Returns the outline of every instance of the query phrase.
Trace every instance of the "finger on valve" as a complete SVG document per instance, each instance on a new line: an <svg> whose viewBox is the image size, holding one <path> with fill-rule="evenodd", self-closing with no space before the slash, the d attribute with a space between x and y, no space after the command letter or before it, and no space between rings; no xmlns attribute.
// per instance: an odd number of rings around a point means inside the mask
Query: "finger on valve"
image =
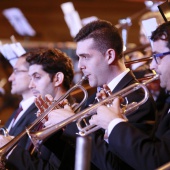
<svg viewBox="0 0 170 170"><path fill-rule="evenodd" d="M41 95L36 98L36 99L38 106L40 106L42 110L43 111L49 107L48 102L47 104L46 97L44 100Z"/></svg>
<svg viewBox="0 0 170 170"><path fill-rule="evenodd" d="M102 89L101 87L101 90L96 94L96 98L99 102L101 99L104 99L112 94L110 88L105 84L104 84Z"/></svg>
<svg viewBox="0 0 170 170"><path fill-rule="evenodd" d="M44 110L44 108L40 101L40 98L38 96L35 100L35 104L38 109L39 109L39 113L42 113Z"/></svg>
<svg viewBox="0 0 170 170"><path fill-rule="evenodd" d="M45 96L45 100L48 106L48 107L54 102L54 98L49 94L46 94Z"/></svg>
<svg viewBox="0 0 170 170"><path fill-rule="evenodd" d="M51 107L51 105L54 100L52 96L48 94L46 96L45 94L45 99L44 101L41 95L40 95L35 99L35 103L38 109L39 109L36 114L37 117L41 115L50 105Z"/></svg>
<svg viewBox="0 0 170 170"><path fill-rule="evenodd" d="M109 87L105 84L103 86L104 90L108 97L109 96L112 94L112 93Z"/></svg>
<svg viewBox="0 0 170 170"><path fill-rule="evenodd" d="M102 89L101 91L96 93L96 98L99 103L101 100L106 98L107 97L105 91Z"/></svg>

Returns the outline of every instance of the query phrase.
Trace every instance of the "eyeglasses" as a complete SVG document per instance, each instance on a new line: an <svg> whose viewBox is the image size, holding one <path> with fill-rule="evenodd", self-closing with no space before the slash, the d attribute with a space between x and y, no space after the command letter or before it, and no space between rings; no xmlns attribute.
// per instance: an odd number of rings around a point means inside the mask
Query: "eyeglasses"
<svg viewBox="0 0 170 170"><path fill-rule="evenodd" d="M169 52L161 53L153 54L153 58L154 57L156 63L159 64L160 64L161 59L165 56L169 54L170 54L170 50Z"/></svg>
<svg viewBox="0 0 170 170"><path fill-rule="evenodd" d="M13 69L13 73L16 75L20 74L18 73L28 72L28 70L19 70L15 69L14 71Z"/></svg>

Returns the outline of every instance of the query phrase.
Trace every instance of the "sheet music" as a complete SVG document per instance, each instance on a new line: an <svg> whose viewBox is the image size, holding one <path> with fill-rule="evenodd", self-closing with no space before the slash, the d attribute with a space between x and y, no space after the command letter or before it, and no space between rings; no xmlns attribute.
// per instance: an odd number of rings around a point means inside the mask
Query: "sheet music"
<svg viewBox="0 0 170 170"><path fill-rule="evenodd" d="M150 39L151 36L153 31L155 31L158 26L158 24L156 20L156 18L149 18L151 19L144 20L142 21L142 25L146 36L148 37L151 44L152 47L152 41Z"/></svg>
<svg viewBox="0 0 170 170"><path fill-rule="evenodd" d="M67 2L62 4L61 3L61 8L64 14L64 18L67 24L67 25L69 28L71 36L74 38L78 32L82 27L82 25L80 17L77 11L75 10L72 2Z"/></svg>
<svg viewBox="0 0 170 170"><path fill-rule="evenodd" d="M24 15L19 8L11 8L3 10L3 15L7 18L10 23L14 28L16 32L22 36L33 36L37 33L35 31L28 22Z"/></svg>
<svg viewBox="0 0 170 170"><path fill-rule="evenodd" d="M10 64L14 67L15 64L18 59L18 57L12 49L10 45L11 44L5 44L1 46L0 47L0 51L4 57L8 60L9 60Z"/></svg>
<svg viewBox="0 0 170 170"><path fill-rule="evenodd" d="M18 57L19 57L27 52L25 50L19 42L16 43L14 43L10 44L11 47L14 52L17 56Z"/></svg>

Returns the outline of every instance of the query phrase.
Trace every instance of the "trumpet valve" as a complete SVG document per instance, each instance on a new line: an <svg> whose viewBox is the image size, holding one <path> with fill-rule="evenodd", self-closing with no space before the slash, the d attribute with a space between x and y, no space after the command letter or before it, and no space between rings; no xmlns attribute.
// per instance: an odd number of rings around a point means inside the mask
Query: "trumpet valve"
<svg viewBox="0 0 170 170"><path fill-rule="evenodd" d="M111 90L109 89L104 89L105 93L109 96L113 95L112 94Z"/></svg>

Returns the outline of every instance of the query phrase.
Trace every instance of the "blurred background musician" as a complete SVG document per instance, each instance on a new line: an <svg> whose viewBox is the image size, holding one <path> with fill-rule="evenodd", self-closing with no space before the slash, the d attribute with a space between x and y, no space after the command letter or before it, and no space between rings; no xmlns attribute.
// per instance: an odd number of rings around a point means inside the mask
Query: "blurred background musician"
<svg viewBox="0 0 170 170"><path fill-rule="evenodd" d="M130 61L137 60L144 58L151 57L152 55L152 50L150 44L149 37L147 37L146 32L142 24L142 21L153 18L155 18L158 25L164 23L163 17L161 16L160 12L156 11L150 11L143 14L139 20L140 29L139 32L139 41L143 48L140 49L140 51L137 50L128 54L128 59L129 57ZM160 80L156 80L147 85L153 97L156 102L157 110L159 111L162 109L166 99L168 96L166 93L165 89L161 88L160 85ZM152 70L151 72L149 65L150 63L150 60L146 61L142 61L137 63L135 63L130 66L133 71L133 72L137 79L139 79L139 80L147 76L148 75L152 74Z"/></svg>
<svg viewBox="0 0 170 170"><path fill-rule="evenodd" d="M154 12L150 11L142 15L140 19L139 20L139 24L140 28L139 33L139 40L140 46L141 44L143 48L137 50L136 51L134 47L134 51L129 53L128 56L124 56L130 59L127 60L136 60L144 58L151 57L152 56L152 52L150 44L149 39L146 34L144 28L142 24L142 21L152 18L155 18L157 22L158 26L159 25L164 22L164 21L160 13L156 11ZM132 64L131 67L134 73L137 78L143 78L147 73L151 73L151 71L149 67L149 62L151 61L143 61L141 62Z"/></svg>
<svg viewBox="0 0 170 170"><path fill-rule="evenodd" d="M170 161L170 115L169 110L170 112L170 102L169 104L169 108L165 110L161 117L158 121L158 125L154 132L154 136L149 136L145 134L135 127L130 125L128 121L122 118L119 107L119 100L117 99L114 103L113 107L107 108L104 106L98 109L97 115L93 116L90 122L100 126L108 130L109 138L109 147L112 152L116 154L120 157L134 169L142 170L144 169L149 170L156 169L160 166ZM151 65L150 63L150 68L155 70L160 76L160 84L162 88L166 88L168 92L170 89L170 75L169 71L170 61L170 21L169 21L159 26L152 34L151 39L153 42L152 48L155 55L152 60ZM165 167L159 169L169 169L170 166ZM119 119L116 123L113 122ZM103 116L103 112L106 114ZM101 123L105 121L105 124ZM170 101L166 101L167 103Z"/></svg>
<svg viewBox="0 0 170 170"><path fill-rule="evenodd" d="M8 79L12 72L13 68L7 59L0 53L0 69L1 67L0 76L0 85L2 89L2 91L0 95L0 113L5 113L5 115L2 114L1 117L1 126L5 126L4 125L7 121L9 117L10 117L12 112L18 107L18 104L20 100L20 95L19 97L11 94L11 86L8 80ZM4 118L5 117L7 118Z"/></svg>
<svg viewBox="0 0 170 170"><path fill-rule="evenodd" d="M70 88L73 78L74 74L73 69L73 65L71 59L64 53L57 49L39 49L32 52L29 53L31 54L27 57L27 61L29 65L29 70L30 82L29 87L32 93L37 97L41 95L44 99L46 94L50 94L56 101L60 97L65 94L66 91ZM57 149L58 153L57 158L55 155L50 153L46 147L42 145L40 148L40 153L35 151L32 156L28 151L23 150L20 146L16 147L9 157L7 161L7 167L12 169L13 168L19 170L28 169L32 169L38 170L47 169L49 170L54 169L58 169L60 163L59 159L62 153L64 146L64 142L59 139L55 141L55 145L51 146ZM42 109L41 107L41 111L43 111ZM17 157L17 162L16 160Z"/></svg>
<svg viewBox="0 0 170 170"><path fill-rule="evenodd" d="M18 109L17 109L13 112L11 116L5 124L5 127L8 131L10 136L15 136L17 135L24 130L25 130L26 125L27 126L35 120L36 116L35 114L37 111L38 110L34 103L34 97L31 91L28 86L30 82L30 79L28 73L29 65L26 61L26 59L29 54L30 53L26 53L19 57L13 69L13 72L9 78L9 82L11 82L11 92L13 95L16 94L21 96L22 98L22 100L19 105ZM27 140L29 140L28 137L24 137L19 143L19 145L23 146L25 149L27 146ZM3 140L9 139L1 135L1 141L3 145Z"/></svg>

